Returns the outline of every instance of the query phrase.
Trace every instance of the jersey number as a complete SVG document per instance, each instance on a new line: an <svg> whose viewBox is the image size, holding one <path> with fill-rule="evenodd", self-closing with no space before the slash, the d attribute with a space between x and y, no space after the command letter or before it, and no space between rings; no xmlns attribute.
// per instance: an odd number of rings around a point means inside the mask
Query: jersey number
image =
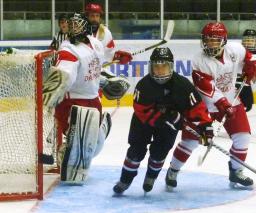
<svg viewBox="0 0 256 213"><path fill-rule="evenodd" d="M191 106L194 106L197 102L197 101L193 93L191 93L189 97L190 98L190 102Z"/></svg>
<svg viewBox="0 0 256 213"><path fill-rule="evenodd" d="M133 97L136 102L138 102L140 94L140 91L136 89L135 88L134 96L135 97Z"/></svg>

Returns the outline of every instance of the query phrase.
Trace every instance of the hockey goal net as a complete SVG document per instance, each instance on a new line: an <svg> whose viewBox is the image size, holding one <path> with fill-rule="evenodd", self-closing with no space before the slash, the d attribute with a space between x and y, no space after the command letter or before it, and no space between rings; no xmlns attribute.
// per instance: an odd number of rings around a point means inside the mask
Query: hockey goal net
<svg viewBox="0 0 256 213"><path fill-rule="evenodd" d="M54 51L48 51L35 54L33 51L26 51L13 54L4 54L0 55L0 200L32 199L33 198L42 199L43 193L43 165L41 161L41 154L52 155L57 146L51 140L53 132L54 122L53 114L43 109L42 102L42 84L44 76L46 76L54 58Z"/></svg>

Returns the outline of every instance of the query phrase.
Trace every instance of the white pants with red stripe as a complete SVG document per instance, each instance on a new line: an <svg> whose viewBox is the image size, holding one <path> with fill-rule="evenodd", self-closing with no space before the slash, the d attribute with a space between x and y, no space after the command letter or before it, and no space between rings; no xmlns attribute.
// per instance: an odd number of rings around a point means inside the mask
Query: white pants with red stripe
<svg viewBox="0 0 256 213"><path fill-rule="evenodd" d="M198 140L186 139L184 139L179 143L175 149L172 159L171 163L171 167L176 170L180 170L180 169L186 162L192 153L195 148L197 148L198 144ZM236 133L231 135L232 143L233 141L232 146L230 150L230 153L238 158L243 161L245 161L247 154L248 149L248 145L250 141L250 134L246 132L239 132L241 133ZM235 161L231 159L230 159L232 166L233 169L238 169L242 167L241 164L240 164Z"/></svg>

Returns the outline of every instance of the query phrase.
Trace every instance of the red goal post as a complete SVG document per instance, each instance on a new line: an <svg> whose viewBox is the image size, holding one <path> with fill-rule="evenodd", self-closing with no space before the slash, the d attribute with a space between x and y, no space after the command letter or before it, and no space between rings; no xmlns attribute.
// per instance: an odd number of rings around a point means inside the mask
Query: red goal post
<svg viewBox="0 0 256 213"><path fill-rule="evenodd" d="M54 119L52 114L48 114L43 108L42 95L42 90L43 80L55 58L55 51L49 51L41 52L36 54L30 51L22 51L12 54L0 54L0 201L31 199L43 199L43 165L41 161L41 156L47 148L50 152L54 149L56 150L58 145L54 144L49 148L48 136L51 129L54 125Z"/></svg>

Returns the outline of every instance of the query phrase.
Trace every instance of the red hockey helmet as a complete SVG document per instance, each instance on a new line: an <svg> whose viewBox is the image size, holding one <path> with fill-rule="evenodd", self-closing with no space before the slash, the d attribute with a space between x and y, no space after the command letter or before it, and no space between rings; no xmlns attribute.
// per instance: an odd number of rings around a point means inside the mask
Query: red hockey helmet
<svg viewBox="0 0 256 213"><path fill-rule="evenodd" d="M203 29L201 35L202 33L202 46L204 51L208 56L212 56L215 57L219 55L221 53L224 46L227 42L227 31L223 23L219 23L217 22L215 23L208 23Z"/></svg>
<svg viewBox="0 0 256 213"><path fill-rule="evenodd" d="M90 3L86 5L85 11L88 16L88 13L98 13L102 15L103 14L103 10L101 6L101 5L93 3Z"/></svg>

